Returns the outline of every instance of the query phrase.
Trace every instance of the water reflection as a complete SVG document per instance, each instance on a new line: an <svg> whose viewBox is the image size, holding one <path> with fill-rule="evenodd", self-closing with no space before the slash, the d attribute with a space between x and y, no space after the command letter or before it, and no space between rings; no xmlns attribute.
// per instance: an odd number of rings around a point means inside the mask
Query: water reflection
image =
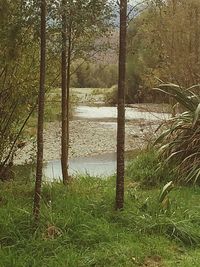
<svg viewBox="0 0 200 267"><path fill-rule="evenodd" d="M81 158L71 159L69 162L69 175L86 174L92 176L99 176L104 177L109 176L114 174L116 170L116 153L108 153L90 157L79 157ZM45 164L44 169L44 173L45 177L48 177L48 180L57 179L58 179L63 176L62 175L61 164L60 160L53 160Z"/></svg>
<svg viewBox="0 0 200 267"><path fill-rule="evenodd" d="M74 159L69 160L69 174L72 175L79 175L79 174L92 176L95 177L100 177L102 178L110 176L115 174L117 165L116 160L116 156L117 158L116 152L112 152L114 153L106 153L99 155L87 157L81 157ZM57 179L59 179L62 177L61 162L60 160L52 160L54 161L50 161L44 165L44 174L47 180L49 181ZM138 149L133 151L127 151L125 155L126 163L130 159L134 158L139 153Z"/></svg>

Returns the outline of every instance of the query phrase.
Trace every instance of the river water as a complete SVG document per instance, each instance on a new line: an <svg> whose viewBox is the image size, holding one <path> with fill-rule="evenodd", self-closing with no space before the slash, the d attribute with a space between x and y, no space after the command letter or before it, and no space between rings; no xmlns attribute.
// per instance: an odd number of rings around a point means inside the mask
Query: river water
<svg viewBox="0 0 200 267"><path fill-rule="evenodd" d="M75 112L74 119L95 120L105 121L108 120L116 120L117 118L117 108L115 107L109 107L101 106L97 107L87 106L78 106ZM169 118L169 114L168 113L158 112L140 111L140 110L136 108L126 107L126 113L125 111L126 116L126 120L133 120L135 119L140 120L157 121L164 120Z"/></svg>
<svg viewBox="0 0 200 267"><path fill-rule="evenodd" d="M116 170L116 153L112 152L114 153L107 153L105 154L88 157L82 157L74 159L70 159L69 162L69 171L70 175L77 175L86 174L92 176L102 176L100 177L106 176L104 177L109 176L114 174ZM48 179L56 179L61 178L62 174L61 169L61 164L60 160L49 161L45 166L44 171L45 177L48 177Z"/></svg>
<svg viewBox="0 0 200 267"><path fill-rule="evenodd" d="M81 157L69 160L69 171L70 175L79 174L87 174L91 176L106 176L113 175L116 171L116 154L114 151L113 153L109 153L98 155L85 157ZM107 125L107 127L111 127L117 130L117 125L116 121L117 115L117 107L108 107L102 106L98 107L90 106L77 106L73 120L93 120L97 121L101 124ZM171 116L167 113L159 112L149 112L141 111L136 108L126 107L126 120L150 121L159 122L167 119ZM53 160L45 163L44 168L44 176L49 178L47 180L58 179L62 176L61 165L60 160Z"/></svg>

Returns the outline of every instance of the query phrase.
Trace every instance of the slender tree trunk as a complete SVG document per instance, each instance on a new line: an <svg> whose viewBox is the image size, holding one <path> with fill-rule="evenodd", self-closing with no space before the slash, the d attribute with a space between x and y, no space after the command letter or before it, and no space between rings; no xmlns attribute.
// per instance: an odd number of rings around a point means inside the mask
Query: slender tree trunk
<svg viewBox="0 0 200 267"><path fill-rule="evenodd" d="M125 169L124 162L125 139L125 83L126 61L126 43L127 21L127 0L120 0L120 35L119 58L119 67L118 90L118 114L117 137L117 169L116 192L116 210L123 209L124 201L124 167Z"/></svg>
<svg viewBox="0 0 200 267"><path fill-rule="evenodd" d="M197 5L195 8L195 63L197 64L199 61L199 9Z"/></svg>
<svg viewBox="0 0 200 267"><path fill-rule="evenodd" d="M171 60L174 65L175 57L175 35L176 37L175 30L175 26L173 22L172 26L172 30L171 45ZM176 0L172 0L172 11L173 19L175 18L176 14Z"/></svg>
<svg viewBox="0 0 200 267"><path fill-rule="evenodd" d="M68 178L67 182L69 182L69 175L68 171L69 167L69 126L70 108L70 82L71 60L71 26L70 24L69 30L68 43L67 60L67 96L66 111L67 117L66 121L67 137L66 141L67 145L66 150L66 158L67 174L67 178Z"/></svg>
<svg viewBox="0 0 200 267"><path fill-rule="evenodd" d="M70 65L70 45L68 45L68 51L67 48L67 32L66 11L66 0L62 0L62 32L62 67L61 65L62 71L62 127L61 148L61 162L62 168L63 184L67 184L69 179L68 170L68 161L69 139L69 87Z"/></svg>
<svg viewBox="0 0 200 267"><path fill-rule="evenodd" d="M40 69L40 83L38 101L38 121L37 142L37 158L36 177L35 186L34 207L33 211L35 220L37 223L39 219L40 209L41 187L42 182L42 178L43 158L43 134L44 116L44 112L45 90L45 69L46 61L45 63L46 57L46 2L45 0L41 0L41 48Z"/></svg>

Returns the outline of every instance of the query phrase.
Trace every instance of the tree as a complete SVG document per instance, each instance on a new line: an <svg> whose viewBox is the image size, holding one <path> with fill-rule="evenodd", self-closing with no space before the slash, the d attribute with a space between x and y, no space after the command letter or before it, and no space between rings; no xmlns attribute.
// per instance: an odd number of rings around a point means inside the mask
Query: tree
<svg viewBox="0 0 200 267"><path fill-rule="evenodd" d="M66 10L67 4L66 0L62 0L62 64L61 68L62 76L62 128L61 149L61 162L63 179L63 183L66 184L68 181L68 153L69 133L69 76L68 78L69 71L66 73L67 66L67 61L66 63L67 55L67 27ZM71 49L69 44L68 53L69 56L69 50Z"/></svg>
<svg viewBox="0 0 200 267"><path fill-rule="evenodd" d="M88 54L87 52L97 49L98 45L96 42L97 38L101 37L108 29L110 13L110 4L108 4L107 0L94 1L90 0L81 0L77 1L71 0L63 0L61 6L61 11L62 17L61 21L62 27L62 126L61 149L61 163L62 167L63 183L65 184L69 181L68 168L69 142L69 105L71 69L71 65L74 60L82 58L87 58Z"/></svg>
<svg viewBox="0 0 200 267"><path fill-rule="evenodd" d="M32 21L30 17L30 10L33 11L33 8L31 4L27 7L25 2L20 0L12 1L0 0L0 6L2 7L0 10L0 67L0 141L0 179L7 179L4 174L4 170L12 167L13 156L17 146L17 144L31 109L35 104L37 92L36 92L38 73L37 69L38 63L38 53L37 38L33 37L34 33Z"/></svg>
<svg viewBox="0 0 200 267"><path fill-rule="evenodd" d="M127 22L127 0L120 0L120 34L119 57L119 67L118 90L118 110L117 133L117 169L116 192L116 209L118 210L123 208L124 202L124 161L125 139L125 83L126 61L126 44Z"/></svg>
<svg viewBox="0 0 200 267"><path fill-rule="evenodd" d="M145 96L145 101L151 101L167 99L167 97L156 93L150 89L159 85L161 80L178 84L187 88L195 84L199 83L200 79L199 71L200 61L200 52L199 48L200 44L200 1L196 0L171 0L161 1L149 0L147 8L141 13L130 23L128 31L128 52L127 81L130 94L134 91L137 92L136 87L140 85Z"/></svg>
<svg viewBox="0 0 200 267"><path fill-rule="evenodd" d="M41 45L40 50L41 48L40 54L41 52L40 59L40 82L38 100L38 122L37 143L37 160L36 175L35 186L34 207L34 216L36 223L39 219L40 205L41 192L43 161L43 139L44 117L44 112L45 90L45 83L46 61L46 2L45 0L41 0L41 8L40 6L41 12Z"/></svg>

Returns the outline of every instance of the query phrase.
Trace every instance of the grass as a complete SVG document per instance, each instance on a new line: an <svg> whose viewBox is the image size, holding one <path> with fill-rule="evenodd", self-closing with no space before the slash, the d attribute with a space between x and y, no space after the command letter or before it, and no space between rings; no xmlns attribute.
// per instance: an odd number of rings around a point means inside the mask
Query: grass
<svg viewBox="0 0 200 267"><path fill-rule="evenodd" d="M178 188L170 193L171 209L167 214L158 205L159 189L142 190L135 185L132 180L126 179L125 209L121 212L114 211L115 179L111 178L107 180L87 177L81 177L72 182L67 189L60 183L46 184L43 187L40 227L35 231L33 230L32 215L33 184L30 180L1 183L0 188L0 267L21 267L36 266L47 267L107 266L174 266L188 267L200 265L200 251L198 239L200 232L200 223L199 188ZM192 236L196 241L192 240Z"/></svg>
<svg viewBox="0 0 200 267"><path fill-rule="evenodd" d="M126 170L126 176L135 181L135 182L139 182L142 186L146 187L157 186L159 185L176 179L177 174L172 166L172 163L170 166L166 164L166 165L161 162L158 152L152 149L148 149L150 150L144 151L141 153L136 157L128 162Z"/></svg>

